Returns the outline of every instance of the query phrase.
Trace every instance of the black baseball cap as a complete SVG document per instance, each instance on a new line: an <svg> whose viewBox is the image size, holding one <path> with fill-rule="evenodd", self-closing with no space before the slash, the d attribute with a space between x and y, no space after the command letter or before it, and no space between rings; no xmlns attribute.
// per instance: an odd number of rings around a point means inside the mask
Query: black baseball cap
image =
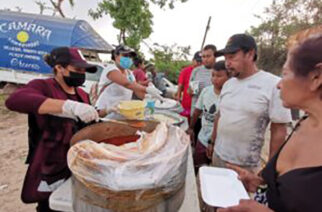
<svg viewBox="0 0 322 212"><path fill-rule="evenodd" d="M53 49L50 54L45 56L45 60L49 66L53 67L58 64L63 64L72 65L76 67L83 68L85 68L86 72L94 73L97 71L97 67L94 65L88 63L82 55L79 49L78 48L70 47L59 47L54 49Z"/></svg>
<svg viewBox="0 0 322 212"><path fill-rule="evenodd" d="M194 55L193 60L196 60L198 62L202 62L201 51L197 51Z"/></svg>
<svg viewBox="0 0 322 212"><path fill-rule="evenodd" d="M127 54L132 57L136 57L137 55L135 51L129 47L124 45L119 45L117 46L116 46L114 50L114 54L118 55L121 54Z"/></svg>
<svg viewBox="0 0 322 212"><path fill-rule="evenodd" d="M236 52L239 50L244 49L249 50L254 49L256 54L257 52L257 46L255 40L252 36L245 34L236 34L232 36L231 36L228 41L224 49L220 50L216 52L216 56L221 56L225 54L231 54Z"/></svg>

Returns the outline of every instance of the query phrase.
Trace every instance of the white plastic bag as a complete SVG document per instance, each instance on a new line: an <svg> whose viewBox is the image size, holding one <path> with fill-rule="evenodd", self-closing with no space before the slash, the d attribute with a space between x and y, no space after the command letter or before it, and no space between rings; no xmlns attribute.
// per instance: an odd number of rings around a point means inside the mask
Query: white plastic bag
<svg viewBox="0 0 322 212"><path fill-rule="evenodd" d="M144 133L138 141L120 146L116 146L103 143L99 143L89 140L85 140L76 144L69 149L68 156L68 164L74 176L80 181L92 184L99 187L114 191L121 191L140 190L160 188L165 192L170 192L184 183L186 172L186 168L188 152L189 139L185 132L179 128L174 126L169 126L161 122L151 134Z"/></svg>

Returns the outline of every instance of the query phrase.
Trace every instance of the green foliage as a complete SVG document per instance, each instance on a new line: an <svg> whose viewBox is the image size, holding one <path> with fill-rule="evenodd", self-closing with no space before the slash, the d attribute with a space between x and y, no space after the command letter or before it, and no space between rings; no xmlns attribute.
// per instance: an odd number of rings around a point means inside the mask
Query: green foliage
<svg viewBox="0 0 322 212"><path fill-rule="evenodd" d="M300 30L311 27L322 23L322 0L281 0L277 2L274 0L271 6L265 9L263 16L255 16L262 20L262 24L256 27L251 28L250 32L255 38L258 44L259 57L258 66L266 70L276 74L280 74L281 68L286 58L286 42L289 36Z"/></svg>
<svg viewBox="0 0 322 212"><path fill-rule="evenodd" d="M130 0L132 1L124 0L104 0L98 4L97 11L89 10L89 14L95 19L101 18L104 15L108 14L114 19L113 26L120 30L119 39L120 44L121 41L132 48L139 49L139 45L142 40L148 37L152 32L152 19L153 15L149 10L149 4L144 0Z"/></svg>
<svg viewBox="0 0 322 212"><path fill-rule="evenodd" d="M98 5L96 10L89 9L89 14L95 19L101 18L104 15L108 15L114 19L113 26L121 31L118 36L119 43L123 43L139 51L141 41L149 37L152 32L152 27L153 23L152 20L153 16L149 9L149 1L160 6L162 8L168 3L169 8L174 8L174 2L177 1L185 2L188 0L102 0Z"/></svg>
<svg viewBox="0 0 322 212"><path fill-rule="evenodd" d="M186 66L190 64L190 61L188 60L188 56L190 53L190 46L186 47L183 47L175 45L170 46L162 45L155 43L153 48L150 50L154 57L151 61L151 62L155 64L155 67L158 71L163 72L166 74L168 79L173 82L176 83L181 69Z"/></svg>
<svg viewBox="0 0 322 212"><path fill-rule="evenodd" d="M162 8L167 5L168 5L169 8L172 9L174 8L174 3L176 0L149 0L153 3L157 5L161 8ZM187 0L179 0L177 1L181 1L183 3L189 1Z"/></svg>

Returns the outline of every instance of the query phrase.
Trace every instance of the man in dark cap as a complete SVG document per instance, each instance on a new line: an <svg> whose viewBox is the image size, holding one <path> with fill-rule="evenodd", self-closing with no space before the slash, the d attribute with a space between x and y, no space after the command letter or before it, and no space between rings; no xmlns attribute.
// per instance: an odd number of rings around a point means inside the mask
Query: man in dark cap
<svg viewBox="0 0 322 212"><path fill-rule="evenodd" d="M186 67L181 70L178 80L178 89L176 95L176 99L181 102L182 106L184 110L181 114L189 119L190 119L191 101L191 97L187 92L187 91L189 87L189 80L193 69L201 65L202 63L201 53L202 52L198 51L194 54L194 56L192 60L192 65Z"/></svg>
<svg viewBox="0 0 322 212"><path fill-rule="evenodd" d="M217 55L224 55L227 68L233 77L225 83L220 94L218 123L215 122L215 129L217 125L217 131L214 130L214 134L212 140L212 145L208 145L210 149L214 147L213 162L215 166L225 166L226 162L254 171L258 170L260 163L260 156L264 141L264 137L267 126L271 122L270 151L269 156L271 157L277 150L285 139L286 133L286 123L291 121L290 111L282 106L282 103L279 97L279 91L276 86L280 78L270 73L258 69L255 62L257 58L257 49L255 41L252 36L245 34L236 34L229 38L225 48L217 52Z"/></svg>

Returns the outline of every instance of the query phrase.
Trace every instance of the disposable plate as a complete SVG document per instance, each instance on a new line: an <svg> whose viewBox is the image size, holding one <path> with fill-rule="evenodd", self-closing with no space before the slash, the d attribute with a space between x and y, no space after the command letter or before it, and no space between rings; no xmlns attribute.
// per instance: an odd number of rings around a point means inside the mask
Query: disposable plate
<svg viewBox="0 0 322 212"><path fill-rule="evenodd" d="M230 169L222 168L210 167L204 166L199 169L199 174L201 187L201 191L202 199L209 205L215 207L227 207L231 206L238 205L240 199L250 199L242 183L238 178L238 174L234 171Z"/></svg>

